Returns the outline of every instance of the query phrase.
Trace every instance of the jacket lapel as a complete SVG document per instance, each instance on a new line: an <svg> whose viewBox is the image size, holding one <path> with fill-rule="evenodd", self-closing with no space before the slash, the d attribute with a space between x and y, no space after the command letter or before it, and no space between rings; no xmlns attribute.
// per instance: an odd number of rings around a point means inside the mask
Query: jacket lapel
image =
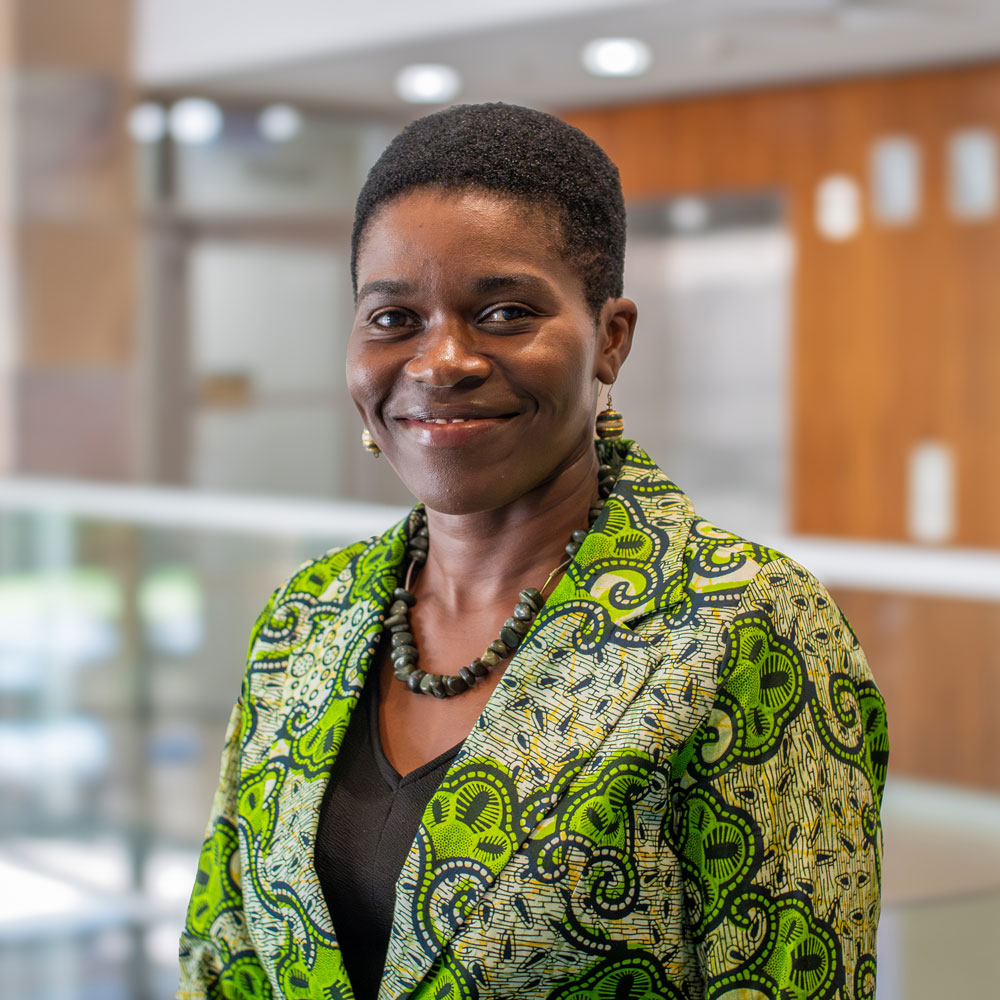
<svg viewBox="0 0 1000 1000"><path fill-rule="evenodd" d="M244 905L259 950L284 997L352 996L314 863L314 849L322 801L328 778L370 667L403 554L406 534L404 520L380 537L307 564L287 584L271 611L262 616L251 651L245 691L240 802ZM276 953L274 941L287 941Z"/></svg>
<svg viewBox="0 0 1000 1000"><path fill-rule="evenodd" d="M515 853L560 799L569 783L596 753L663 653L629 628L628 623L671 605L693 512L690 502L635 444L624 441L598 447L615 449L624 465L599 519L507 668L504 676L427 809L399 879L393 929L380 996L383 1000L412 993L431 969L455 934L478 908Z"/></svg>

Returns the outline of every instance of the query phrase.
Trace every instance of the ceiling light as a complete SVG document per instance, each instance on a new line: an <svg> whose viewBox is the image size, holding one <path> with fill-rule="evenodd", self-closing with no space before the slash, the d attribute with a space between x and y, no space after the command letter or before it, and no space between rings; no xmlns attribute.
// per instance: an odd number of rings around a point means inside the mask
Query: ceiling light
<svg viewBox="0 0 1000 1000"><path fill-rule="evenodd" d="M223 113L219 106L211 101L199 98L187 98L179 101L171 107L169 114L169 126L172 137L179 143L186 145L202 145L213 141L221 132L223 124Z"/></svg>
<svg viewBox="0 0 1000 1000"><path fill-rule="evenodd" d="M274 103L263 108L258 117L257 122L258 128L262 136L269 141L277 143L287 142L299 134L302 128L302 115L295 107L284 103Z"/></svg>
<svg viewBox="0 0 1000 1000"><path fill-rule="evenodd" d="M447 103L457 95L461 87L461 77L452 67L441 64L413 64L398 72L395 83L397 95L407 102L430 104Z"/></svg>
<svg viewBox="0 0 1000 1000"><path fill-rule="evenodd" d="M153 144L159 141L165 136L167 124L165 108L154 102L144 102L135 106L129 113L127 123L128 131L135 141L145 144Z"/></svg>
<svg viewBox="0 0 1000 1000"><path fill-rule="evenodd" d="M624 38L601 38L589 42L582 51L581 58L584 66L590 73L600 76L636 76L642 74L649 68L651 61L651 53L648 46L638 39Z"/></svg>

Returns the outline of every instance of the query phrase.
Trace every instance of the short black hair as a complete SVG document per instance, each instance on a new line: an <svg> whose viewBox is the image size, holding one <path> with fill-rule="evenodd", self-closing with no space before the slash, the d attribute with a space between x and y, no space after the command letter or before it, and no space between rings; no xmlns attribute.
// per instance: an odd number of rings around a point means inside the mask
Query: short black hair
<svg viewBox="0 0 1000 1000"><path fill-rule="evenodd" d="M422 187L436 187L448 190L481 190L513 198L525 204L555 211L559 224L563 255L580 274L588 304L596 317L607 298L622 296L626 222L619 171L599 145L578 129L549 114L534 109L499 103L454 106L415 120L394 138L370 171L357 200L351 246L352 285L357 295L357 258L366 226L378 208L408 191Z"/></svg>

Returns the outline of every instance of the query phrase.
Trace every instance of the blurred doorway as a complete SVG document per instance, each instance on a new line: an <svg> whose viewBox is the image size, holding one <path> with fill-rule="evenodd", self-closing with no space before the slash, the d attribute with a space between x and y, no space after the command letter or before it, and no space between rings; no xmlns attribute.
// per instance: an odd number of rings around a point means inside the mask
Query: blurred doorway
<svg viewBox="0 0 1000 1000"><path fill-rule="evenodd" d="M156 437L160 465L153 478L203 489L318 498L346 498L403 504L410 500L385 462L375 462L360 446L361 422L346 391L344 356L353 313L349 266L349 230L342 225L295 220L279 226L216 220L177 226L163 242L174 264L161 260L158 279L167 290L159 322L172 335L148 338L157 373Z"/></svg>
<svg viewBox="0 0 1000 1000"><path fill-rule="evenodd" d="M790 352L794 254L792 237L785 226L782 198L771 192L680 197L630 205L625 292L639 304L639 318L633 352L615 391L616 404L626 415L626 434L640 441L656 462L692 497L700 513L725 528L763 540L787 531L789 523Z"/></svg>

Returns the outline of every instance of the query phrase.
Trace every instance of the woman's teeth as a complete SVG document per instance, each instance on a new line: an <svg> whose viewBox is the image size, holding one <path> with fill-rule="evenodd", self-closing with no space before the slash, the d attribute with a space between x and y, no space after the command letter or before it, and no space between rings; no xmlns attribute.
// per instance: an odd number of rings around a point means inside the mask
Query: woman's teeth
<svg viewBox="0 0 1000 1000"><path fill-rule="evenodd" d="M456 418L452 419L438 418L434 419L426 418L422 418L420 422L435 424L453 424L457 423L470 422L471 420L477 418Z"/></svg>

